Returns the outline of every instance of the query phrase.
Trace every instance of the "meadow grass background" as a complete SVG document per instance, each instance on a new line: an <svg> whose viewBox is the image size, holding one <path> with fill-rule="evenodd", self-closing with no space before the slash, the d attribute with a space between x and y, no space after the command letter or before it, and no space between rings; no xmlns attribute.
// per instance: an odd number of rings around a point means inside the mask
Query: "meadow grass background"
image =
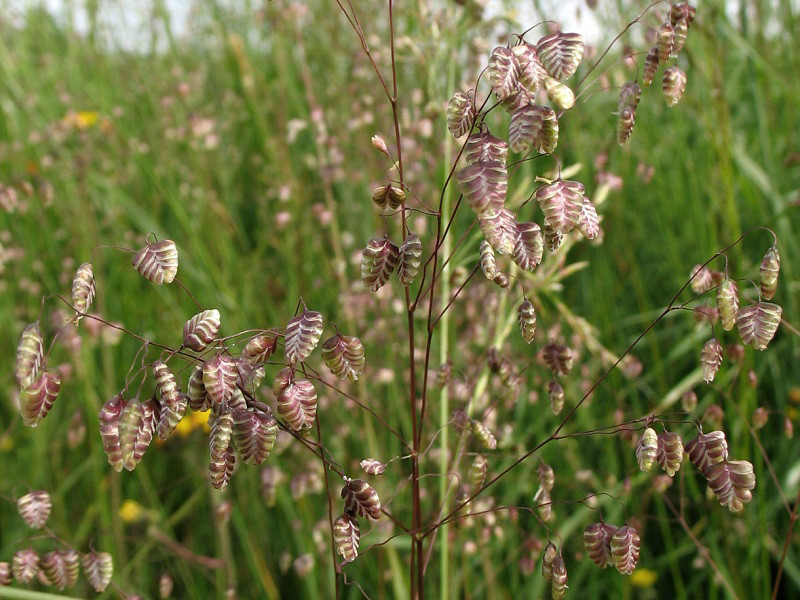
<svg viewBox="0 0 800 600"><path fill-rule="evenodd" d="M208 0L192 4L192 28L178 37L165 7L156 1L142 46L133 52L109 45L102 1L87 3L90 27L86 36L42 10L3 5L0 20L0 182L18 193L0 212L0 378L0 491L6 499L42 487L54 495L52 529L76 547L105 549L115 556L115 583L126 592L157 598L158 578L166 570L175 580L174 597L222 598L225 580L234 575L241 598L332 598L329 551L318 553L312 531L324 516L324 493L293 498L285 481L272 508L262 501L258 468L242 466L223 496L206 483L207 438L198 428L150 450L133 473L113 474L100 445L95 416L103 402L120 389L138 345L128 337L116 342L86 333L79 349L55 348L53 357L73 370L51 415L35 430L24 428L16 417L12 364L19 333L38 315L42 294L67 293L75 266L94 255L98 313L143 334L177 346L182 324L195 310L178 287L155 288L129 268L129 256L97 245L141 246L148 232L177 241L181 256L180 277L204 306L220 308L224 334L254 327L284 326L301 295L309 305L357 336L374 326L343 307L360 284L356 253L381 226L368 197L389 166L368 141L375 132L391 140L390 113L353 33L333 2L290 3L283 0L235 6ZM777 301L789 323L799 326L796 228L800 198L800 60L797 41L800 12L792 2L742 2L740 13L719 0L702 1L682 59L689 80L683 102L668 110L656 85L645 91L632 140L621 150L614 140L616 93L597 93L563 119L558 153L565 165L582 164L577 176L591 192L598 173L613 173L623 181L604 203L604 244L580 244L570 256L590 264L566 280L559 299L595 326L602 344L619 354L671 299L697 265L756 225L776 231L783 261ZM704 499L704 486L694 475L685 478L686 519L740 599L768 597L790 519L746 424L757 405L771 410L769 425L757 432L790 503L800 487L797 439L784 435L784 417L797 421L800 386L800 341L783 327L766 353L747 352L742 370L724 368L716 385L699 387L698 416L713 402L724 408L724 428L736 457L754 462L759 485L742 517ZM547 448L564 500L583 496L571 474L590 473L623 500L603 502L607 521L638 515L646 525L640 566L653 574L633 581L574 558L592 511L579 505L556 507L573 598L732 598L698 554L696 546L637 472L631 446L605 437ZM460 83L472 81L498 39L560 13L545 2L500 8L489 14L448 1L398 4L399 80L410 184L432 205L448 168L444 104ZM710 334L687 313L671 315L634 352L645 368L637 380L611 375L576 421L575 430L609 425L617 406L636 419L697 382L699 349ZM498 517L499 529L471 555L457 550L476 533L456 529L451 578L453 597L488 598L544 597L539 571L524 576L518 564L529 535L544 537L531 516ZM389 436L371 432L362 418L333 398L322 420L327 446L350 467L369 454L387 458L400 452ZM348 576L375 598L402 597L409 539L400 537L347 568ZM404 433L410 433L402 374L384 383L373 379L355 389ZM533 459L496 487L498 503L531 502L536 465ZM771 239L763 232L752 236L730 254L732 271L752 278ZM549 433L556 423L523 403L515 418L520 451ZM181 559L153 535L152 526L197 554L232 558L233 574L208 570ZM372 3L355 2L380 65L386 67L386 18ZM596 14L607 42L641 11L644 4L619 0ZM28 532L5 499L0 514L0 560L7 560ZM800 597L800 566L794 542L788 554L780 598ZM308 469L308 457L289 451L269 459L290 476ZM395 365L391 343L366 347L372 371ZM86 419L86 440L71 448L66 436L76 410ZM316 564L304 578L284 563L308 552ZM220 524L214 512L222 497L233 502L229 526ZM613 86L636 74L617 63L608 74ZM434 559L428 575L431 598L442 575ZM641 27L621 40L644 52ZM472 268L477 243L455 261ZM622 493L628 473L638 493ZM378 531L363 536L364 546L381 538ZM746 380L751 367L759 379L755 389ZM346 587L345 597L361 597L356 587ZM404 330L399 327L395 343L405 346ZM459 347L457 323L449 338ZM620 60L619 46L606 64ZM652 165L652 180L640 175ZM45 315L59 306L50 300Z"/></svg>

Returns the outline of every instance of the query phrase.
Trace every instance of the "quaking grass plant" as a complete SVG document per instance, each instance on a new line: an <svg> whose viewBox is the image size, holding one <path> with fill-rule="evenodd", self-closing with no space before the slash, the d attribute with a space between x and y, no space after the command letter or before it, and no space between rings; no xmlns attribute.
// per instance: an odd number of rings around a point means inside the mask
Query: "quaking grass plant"
<svg viewBox="0 0 800 600"><path fill-rule="evenodd" d="M456 91L447 107L447 126L460 148L435 203L424 202L407 183L395 47L394 6L388 1L389 71L376 59L355 7L348 2L338 6L358 38L392 113L393 142L376 135L371 142L389 161L385 183L372 191L372 200L385 225L366 245L361 256L361 281L368 292L399 300L406 353L388 347L408 362L396 367L406 382L410 432L396 426L355 382L371 377L368 358L388 349L360 341L370 337L369 324L353 321L342 329L300 298L288 321L223 336L220 312L194 299L198 312L184 323L181 345L171 346L114 324L90 312L96 291L92 259L79 266L69 298L54 294L42 300L61 302L74 312L65 326L43 331L43 316L23 331L15 366L23 424L34 427L47 415L60 393L61 377L48 361L56 339L90 319L118 329L142 342L121 389L99 411L99 431L111 468L133 471L155 438L166 442L189 412L209 414L209 482L224 491L240 464L264 465L263 486L274 491L279 474L268 466L270 454L288 443L314 457L327 499L327 532L334 573L331 596L341 597L351 585L368 597L371 592L348 575L349 565L385 551L397 537L407 539L408 588L410 597L450 597L454 533L479 543L498 515L528 513L536 519L548 543L530 548L555 599L565 597L570 564L580 547L599 568L613 566L622 576L634 573L647 538L635 515L616 525L603 521L601 503L606 496L623 505L633 488L597 491L569 500L559 493L555 469L544 461L541 450L572 438L619 436L637 442L631 450L641 472L663 470L658 487L664 496L687 455L717 502L735 512L745 510L756 484L752 463L737 459L722 430L705 432L693 412L691 393L683 399L683 411L654 411L644 415L615 414L612 424L568 432L579 410L615 367L635 378L640 367L630 353L639 341L670 313L689 310L712 324L712 338L699 350L703 379L712 384L726 352L714 329L738 330L743 344L765 350L781 323L781 307L771 301L776 291L780 262L775 234L762 261L757 284L728 271L727 253L755 229L693 269L686 284L625 352L617 356L600 344L592 327L569 310L554 293L569 274L584 266L568 261L568 251L584 239L600 243L603 234L599 210L609 191L600 185L591 199L558 158L559 122L593 86L584 84L611 48L580 72L585 47L582 35L555 30L532 43L533 27L494 49L471 90ZM394 439L397 456L334 456L319 425L325 418L322 391L356 407ZM670 5L641 69L641 85L648 88L660 73L666 104L674 106L684 94L687 76L677 65L696 12L686 2ZM42 557L32 548L16 551L10 563L0 563L0 583L27 584L34 580L63 590L77 582L77 551L50 532L56 548ZM180 285L178 247L172 240L150 240L132 255L131 266L154 285ZM520 446L513 418L526 389L545 388L555 424L548 436ZM532 458L538 458L538 491L522 504L496 504L491 489ZM620 87L616 134L619 145L632 136L642 91L638 78ZM584 505L598 509L598 519L584 524L583 536L560 537L559 506ZM113 584L111 555L90 550L83 557L84 574L98 592ZM17 500L20 515L31 528L42 528L51 509L47 492L33 492ZM579 345L605 366L591 384L581 386L575 376ZM514 187L514 175L533 160L546 165L549 156L551 169L539 171L535 188ZM516 326L529 351L513 355L504 344ZM433 236L416 235L411 228L417 216L434 222ZM375 521L374 530L382 539L362 546L362 527ZM439 563L438 588L426 576L435 555ZM471 223L461 231L457 217L469 210ZM461 193L451 205L451 189L457 185ZM493 333L484 321L498 315ZM438 395L438 424L431 418ZM673 516L693 535L676 509ZM472 532L477 521L486 525L481 533ZM628 27L649 16L652 6ZM688 288L695 296L680 301ZM733 345L731 359L743 350ZM361 472L349 467L355 457ZM557 479L575 476L561 471Z"/></svg>

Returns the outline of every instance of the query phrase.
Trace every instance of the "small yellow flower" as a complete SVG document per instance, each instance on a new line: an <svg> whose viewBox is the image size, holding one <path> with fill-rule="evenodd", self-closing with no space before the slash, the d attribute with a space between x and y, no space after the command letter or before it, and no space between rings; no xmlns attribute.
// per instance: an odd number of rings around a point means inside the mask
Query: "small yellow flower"
<svg viewBox="0 0 800 600"><path fill-rule="evenodd" d="M645 568L636 569L631 575L630 578L631 583L635 586L644 588L651 587L656 581L658 576L656 572Z"/></svg>
<svg viewBox="0 0 800 600"><path fill-rule="evenodd" d="M141 520L144 513L144 509L140 504L133 500L125 500L120 507L118 513L123 522L130 523Z"/></svg>
<svg viewBox="0 0 800 600"><path fill-rule="evenodd" d="M207 426L207 421L211 411L205 411L201 412L192 412L180 421L174 432L183 438L191 434L194 430L203 428L207 432L211 431Z"/></svg>
<svg viewBox="0 0 800 600"><path fill-rule="evenodd" d="M63 121L65 125L79 129L87 129L97 123L100 117L99 113L95 111L70 111L64 116Z"/></svg>

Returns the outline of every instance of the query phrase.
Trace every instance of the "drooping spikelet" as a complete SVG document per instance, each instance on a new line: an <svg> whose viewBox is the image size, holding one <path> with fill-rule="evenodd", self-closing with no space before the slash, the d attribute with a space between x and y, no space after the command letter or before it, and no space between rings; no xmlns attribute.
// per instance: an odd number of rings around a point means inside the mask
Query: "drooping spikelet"
<svg viewBox="0 0 800 600"><path fill-rule="evenodd" d="M280 333L278 329L270 329L264 333L250 339L247 343L242 351L241 358L255 364L262 364L267 362L277 349L277 344Z"/></svg>
<svg viewBox="0 0 800 600"><path fill-rule="evenodd" d="M72 306L77 313L85 313L91 305L96 293L96 288L92 265L91 263L87 262L81 264L76 273L72 282L71 291ZM75 321L80 320L80 315L76 313Z"/></svg>
<svg viewBox="0 0 800 600"><path fill-rule="evenodd" d="M540 263L542 259L544 247L544 240L542 231L539 225L533 222L527 222L523 223L517 223L515 240L512 256L513 261L523 270L533 271Z"/></svg>
<svg viewBox="0 0 800 600"><path fill-rule="evenodd" d="M552 567L554 560L558 554L557 548L555 546L552 542L548 542L543 552L542 573L544 579L548 582L552 581L553 575Z"/></svg>
<svg viewBox="0 0 800 600"><path fill-rule="evenodd" d="M549 222L545 221L543 232L544 234L544 246L552 253L557 251L563 241L563 234L555 228L551 226Z"/></svg>
<svg viewBox="0 0 800 600"><path fill-rule="evenodd" d="M683 459L684 449L683 442L679 434L672 432L664 432L658 435L656 459L664 471L671 477L678 471Z"/></svg>
<svg viewBox="0 0 800 600"><path fill-rule="evenodd" d="M26 494L20 497L17 501L17 510L24 522L30 527L34 529L39 529L43 527L47 521L51 512L52 504L49 493L44 490L38 490Z"/></svg>
<svg viewBox="0 0 800 600"><path fill-rule="evenodd" d="M562 556L560 554L554 558L552 564L552 585L551 592L553 600L561 600L565 595L567 587L567 571L565 563Z"/></svg>
<svg viewBox="0 0 800 600"><path fill-rule="evenodd" d="M32 548L19 549L13 554L11 567L13 576L16 581L21 584L26 584L31 582L36 576L39 571L39 554Z"/></svg>
<svg viewBox="0 0 800 600"><path fill-rule="evenodd" d="M560 383L554 379L548 382L548 395L552 411L554 415L560 414L564 407L565 397L564 390Z"/></svg>
<svg viewBox="0 0 800 600"><path fill-rule="evenodd" d="M183 344L187 347L198 352L203 351L215 338L219 332L220 324L220 312L216 309L205 310L195 315L184 324L183 333Z"/></svg>
<svg viewBox="0 0 800 600"><path fill-rule="evenodd" d="M238 377L238 373L235 361L229 356L222 354L218 354L204 363L203 368L203 384L212 406L218 410L225 406L231 400Z"/></svg>
<svg viewBox="0 0 800 600"><path fill-rule="evenodd" d="M276 419L266 411L256 408L252 410L238 410L233 413L233 437L236 448L245 464L261 464L267 459L273 448L279 431Z"/></svg>
<svg viewBox="0 0 800 600"><path fill-rule="evenodd" d="M718 288L717 299L717 307L722 328L726 331L732 330L735 326L737 313L739 306L738 287L735 281L726 276Z"/></svg>
<svg viewBox="0 0 800 600"><path fill-rule="evenodd" d="M449 100L446 115L447 125L448 129L453 136L457 138L463 136L471 130L475 119L476 113L474 105L474 90L469 90L466 94L461 92L456 92L453 97Z"/></svg>
<svg viewBox="0 0 800 600"><path fill-rule="evenodd" d="M483 454L478 453L474 458L469 470L468 477L473 493L479 491L482 487L486 477L488 465L488 462L486 458Z"/></svg>
<svg viewBox="0 0 800 600"><path fill-rule="evenodd" d="M575 33L558 32L541 38L538 42L537 47L538 58L545 70L553 77L558 80L568 79L577 69L583 57L585 46L582 35Z"/></svg>
<svg viewBox="0 0 800 600"><path fill-rule="evenodd" d="M704 344L701 353L701 364L703 372L703 380L708 383L712 383L722 362L723 356L723 349L721 344L716 338L712 338Z"/></svg>
<svg viewBox="0 0 800 600"><path fill-rule="evenodd" d="M422 249L422 244L419 236L410 232L399 248L398 274L401 282L406 287L410 286L417 277L421 263Z"/></svg>
<svg viewBox="0 0 800 600"><path fill-rule="evenodd" d="M360 538L360 531L357 519L344 512L334 523L333 530L334 544L337 554L340 555L345 563L351 562L357 557Z"/></svg>
<svg viewBox="0 0 800 600"><path fill-rule="evenodd" d="M158 285L171 283L177 274L178 266L178 253L175 243L169 239L147 245L136 253L132 260L132 265L139 273L150 281Z"/></svg>
<svg viewBox="0 0 800 600"><path fill-rule="evenodd" d="M289 381L277 395L277 406L278 414L296 431L313 426L317 412L317 393L312 383L306 379L295 380L291 377ZM276 384L279 378L285 377L286 368L276 376Z"/></svg>
<svg viewBox="0 0 800 600"><path fill-rule="evenodd" d="M456 176L465 198L472 209L479 217L495 215L499 210L503 208L506 197L508 181L508 173L504 163L494 161L490 162L479 161L469 165L458 171Z"/></svg>
<svg viewBox="0 0 800 600"><path fill-rule="evenodd" d="M288 362L293 363L302 362L308 358L319 342L323 329L323 318L319 312L307 310L289 320L285 330L285 355Z"/></svg>
<svg viewBox="0 0 800 600"><path fill-rule="evenodd" d="M483 240L480 245L480 263L481 269L484 275L488 280L492 280L496 277L498 270L494 250L489 242L485 240Z"/></svg>
<svg viewBox="0 0 800 600"><path fill-rule="evenodd" d="M542 119L542 126L536 139L533 145L534 149L536 149L542 154L552 154L557 147L559 135L559 127L558 118L555 111L551 108L546 106L537 106L536 110L541 113Z"/></svg>
<svg viewBox="0 0 800 600"><path fill-rule="evenodd" d="M109 464L117 471L123 470L123 459L120 446L119 427L120 418L127 402L121 395L116 395L107 401L103 406L99 414L100 430L103 448L107 455Z"/></svg>
<svg viewBox="0 0 800 600"><path fill-rule="evenodd" d="M640 438L636 448L636 455L640 470L645 471L649 471L652 467L656 459L658 444L658 440L657 433L652 428L647 427Z"/></svg>
<svg viewBox="0 0 800 600"><path fill-rule="evenodd" d="M41 371L38 377L28 386L23 389L19 398L22 421L25 426L36 427L52 408L61 387L61 375L55 371Z"/></svg>
<svg viewBox="0 0 800 600"><path fill-rule="evenodd" d="M399 263L399 250L396 245L384 236L372 238L362 253L361 268L361 277L365 287L374 293L385 284Z"/></svg>
<svg viewBox="0 0 800 600"><path fill-rule="evenodd" d="M652 84L658 69L659 65L658 46L653 46L645 57L643 72L643 86L648 87Z"/></svg>
<svg viewBox="0 0 800 600"><path fill-rule="evenodd" d="M778 279L780 267L780 255L776 246L772 246L765 255L762 260L760 267L760 287L761 295L764 300L768 300L772 299L777 288Z"/></svg>
<svg viewBox="0 0 800 600"><path fill-rule="evenodd" d="M529 300L525 299L520 305L518 309L518 322L524 340L529 344L533 341L536 329L536 316L534 306Z"/></svg>
<svg viewBox="0 0 800 600"><path fill-rule="evenodd" d="M671 57L676 57L684 47L688 32L688 26L686 18L681 18L674 25L674 39Z"/></svg>
<svg viewBox="0 0 800 600"><path fill-rule="evenodd" d="M519 75L519 66L516 57L510 48L498 46L492 51L487 69L489 81L493 91L499 100L504 100L513 94L516 89Z"/></svg>
<svg viewBox="0 0 800 600"><path fill-rule="evenodd" d="M617 124L617 140L620 145L624 145L629 139L635 124L635 108L628 106L626 106L619 112Z"/></svg>
<svg viewBox="0 0 800 600"><path fill-rule="evenodd" d="M508 156L508 144L503 140L492 135L488 130L476 132L470 135L466 143L464 150L464 156L467 164L470 165L479 162L489 163L492 162L498 162L505 166Z"/></svg>
<svg viewBox="0 0 800 600"><path fill-rule="evenodd" d="M668 106L673 106L679 102L684 94L686 83L686 75L682 70L675 66L665 69L662 81L662 87L665 97Z"/></svg>
<svg viewBox="0 0 800 600"><path fill-rule="evenodd" d="M703 473L711 465L727 461L728 451L727 443L724 432L720 431L713 431L706 434L701 433L695 438L686 444L685 451L689 458L690 462L694 465Z"/></svg>
<svg viewBox="0 0 800 600"><path fill-rule="evenodd" d="M611 553L613 564L621 574L630 575L635 569L639 559L640 545L640 537L637 531L633 527L627 526L622 526L615 531L612 537L610 544Z"/></svg>
<svg viewBox="0 0 800 600"><path fill-rule="evenodd" d="M360 465L364 472L370 475L382 475L385 471L387 464L383 463L376 459L368 458L361 461Z"/></svg>
<svg viewBox="0 0 800 600"><path fill-rule="evenodd" d="M568 110L573 107L575 100L575 95L571 88L552 77L544 77L544 86L551 103L560 110Z"/></svg>
<svg viewBox="0 0 800 600"><path fill-rule="evenodd" d="M473 419L470 422L470 428L472 433L485 449L495 449L497 445L497 442L495 437L489 429L480 421Z"/></svg>
<svg viewBox="0 0 800 600"><path fill-rule="evenodd" d="M599 218L597 213L596 208L592 202L588 197L584 196L583 201L576 225L581 234L587 239L592 240L596 239L600 234Z"/></svg>
<svg viewBox="0 0 800 600"><path fill-rule="evenodd" d="M111 555L106 552L100 552L92 551L82 556L82 563L84 574L89 582L97 593L101 593L109 586L113 572L113 560Z"/></svg>
<svg viewBox="0 0 800 600"><path fill-rule="evenodd" d="M612 564L611 548L610 544L613 536L617 528L612 525L600 522L589 524L584 530L583 538L585 550L592 561L601 568L605 568Z"/></svg>
<svg viewBox="0 0 800 600"><path fill-rule="evenodd" d="M517 225L516 216L512 212L504 207L495 213L479 216L479 226L486 239L495 251L501 255L513 253L517 236Z"/></svg>
<svg viewBox="0 0 800 600"><path fill-rule="evenodd" d="M192 372L187 385L187 398L189 406L194 412L200 412L210 409L210 404L203 380L203 364L198 364Z"/></svg>
<svg viewBox="0 0 800 600"><path fill-rule="evenodd" d="M377 492L366 481L359 479L347 480L341 491L341 497L344 499L346 512L352 516L359 516L374 520L379 519L381 514L381 504Z"/></svg>
<svg viewBox="0 0 800 600"><path fill-rule="evenodd" d="M782 309L779 305L767 302L758 302L749 306L738 308L736 322L739 333L745 344L752 345L755 349L764 350L774 336L781 321Z"/></svg>
<svg viewBox="0 0 800 600"><path fill-rule="evenodd" d="M543 80L547 73L540 61L538 57L536 46L528 43L523 42L511 48L516 58L519 68L519 74L518 81L526 90L532 94L536 92L540 89Z"/></svg>
<svg viewBox="0 0 800 600"><path fill-rule="evenodd" d="M44 367L44 347L43 340L38 323L31 323L24 329L17 348L15 364L15 379L22 390L32 384L34 380L38 378L40 369Z"/></svg>
<svg viewBox="0 0 800 600"><path fill-rule="evenodd" d="M703 471L711 489L722 506L726 506L733 512L740 512L752 498L751 490L756 486L756 480L752 464L747 461L736 460L732 461L727 461L712 464Z"/></svg>
<svg viewBox="0 0 800 600"><path fill-rule="evenodd" d="M657 37L658 58L660 63L666 63L672 54L674 43L674 31L673 26L668 22L664 22L659 30Z"/></svg>
<svg viewBox="0 0 800 600"><path fill-rule="evenodd" d="M580 182L572 181L564 181L559 179L550 184L541 185L536 191L534 195L544 213L546 221L550 226L562 233L566 233L575 227L582 208L585 188Z"/></svg>
<svg viewBox="0 0 800 600"><path fill-rule="evenodd" d="M549 369L555 374L568 375L572 369L573 365L573 359L571 350L566 346L551 341L546 344L542 351L542 356Z"/></svg>
<svg viewBox="0 0 800 600"><path fill-rule="evenodd" d="M325 363L333 374L339 379L348 379L354 382L363 371L365 364L365 353L363 345L358 337L336 334L324 342L322 346L322 355Z"/></svg>

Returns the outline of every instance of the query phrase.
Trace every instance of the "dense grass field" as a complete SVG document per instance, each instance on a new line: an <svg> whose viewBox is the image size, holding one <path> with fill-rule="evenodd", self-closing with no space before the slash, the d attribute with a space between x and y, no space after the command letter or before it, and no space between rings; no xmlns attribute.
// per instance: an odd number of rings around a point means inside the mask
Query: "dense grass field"
<svg viewBox="0 0 800 600"><path fill-rule="evenodd" d="M141 341L87 319L55 342L48 362L60 366L65 382L50 415L35 430L21 425L13 369L16 344L25 325L39 318L48 343L66 315L70 286L77 265L92 259L98 286L93 312L150 340L177 347L195 302L178 285L154 287L130 267L130 254L111 247L140 248L150 234L177 242L181 281L203 307L220 309L223 336L252 328L284 327L300 300L366 345L367 367L360 381L344 387L403 435L409 437L406 318L400 285L370 296L360 282L360 250L387 227L369 199L375 186L385 185L392 162L369 143L375 133L394 143L391 109L356 36L336 2L193 2L187 32L157 0L135 51L113 43L120 29L103 19L105 1L87 2L88 34L43 10L0 4L0 358L0 562L28 544L42 552L53 549L52 536L25 528L12 501L32 489L48 489L53 499L49 530L71 547L108 551L115 561L113 584L101 597L158 598L161 578L170 578L177 598L273 598L333 598L334 590L324 469L302 445L285 435L263 468L242 464L224 493L208 485L208 434L202 417L188 416L168 442L154 443L133 472L114 473L105 458L98 430L97 412L156 351L141 354ZM663 310L690 277L691 271L754 227L769 227L776 233L783 263L777 295L784 321L769 349L726 361L712 386L702 382L698 355L712 328L687 311L673 311L632 350L642 374L611 372L564 430L572 433L668 412L690 437L693 419L726 432L731 454L753 463L758 483L743 513L735 515L707 496L704 481L685 465L663 495L638 468L632 444L624 435L572 437L547 446L490 489L496 506L533 506L540 460L553 465L557 483L551 535L562 543L569 573L568 598L770 598L780 564L779 598L800 598L798 531L787 537L800 486L800 444L788 430L800 417L800 247L796 242L800 218L800 13L795 2L702 1L680 62L689 79L683 101L666 107L658 82L644 91L632 138L623 148L615 142L617 88L638 71L622 60L623 48L645 53L661 20L651 12L625 33L586 82L601 78L562 120L557 154L565 171L601 203L603 243L578 243L544 274L523 280L537 307L540 328L577 349L576 369L564 385L569 407ZM395 8L398 101L407 184L427 206L434 206L459 148L446 129L445 110L452 92L472 87L494 46L543 19L560 19L558 2L510 3L484 11L477 2L399 2ZM455 385L448 395L435 386L420 460L425 514L438 510L441 450L459 439L450 415L474 394L499 404L491 421L500 445L490 456L490 473L497 473L552 432L560 421L550 411L541 368L528 369L518 401L510 405L485 363L490 344L531 366L544 337L527 347L515 330L517 297L480 278L458 299L433 345L431 370L452 359ZM493 599L550 597L539 570L546 533L534 515L516 508L450 525L436 542L426 575L428 596ZM358 478L362 458L392 459L385 475L370 480L393 515L407 523L411 515L406 448L345 397L322 387L318 422L327 448L344 471ZM342 598L408 598L409 536L363 550L401 531L385 518L362 528L362 556L344 568ZM582 529L602 516L608 523L635 522L643 537L639 567L631 578L593 566L583 552ZM387 11L384 3L353 2L378 68L391 75ZM646 4L621 0L595 9L603 39L586 55L578 79ZM738 277L757 280L759 263L773 238L761 229L728 252L729 268ZM479 236L470 232L443 273L452 291L478 261ZM508 192L517 207L530 194L537 176L553 175L553 160L524 162ZM431 253L435 222L419 211L409 219ZM24 592L0 587L0 598L45 598L56 590L34 583ZM453 222L453 245L473 222L462 209ZM694 388L699 402L691 414L681 412L681 397ZM67 597L95 597L83 578ZM751 428L757 407L768 410L767 426ZM331 496L338 501L341 478L329 471ZM142 400L153 392L152 377L139 388ZM724 346L739 340L715 326ZM495 114L490 125L500 130L509 118ZM458 196L451 185L445 199L452 206ZM262 482L278 482L273 497Z"/></svg>

